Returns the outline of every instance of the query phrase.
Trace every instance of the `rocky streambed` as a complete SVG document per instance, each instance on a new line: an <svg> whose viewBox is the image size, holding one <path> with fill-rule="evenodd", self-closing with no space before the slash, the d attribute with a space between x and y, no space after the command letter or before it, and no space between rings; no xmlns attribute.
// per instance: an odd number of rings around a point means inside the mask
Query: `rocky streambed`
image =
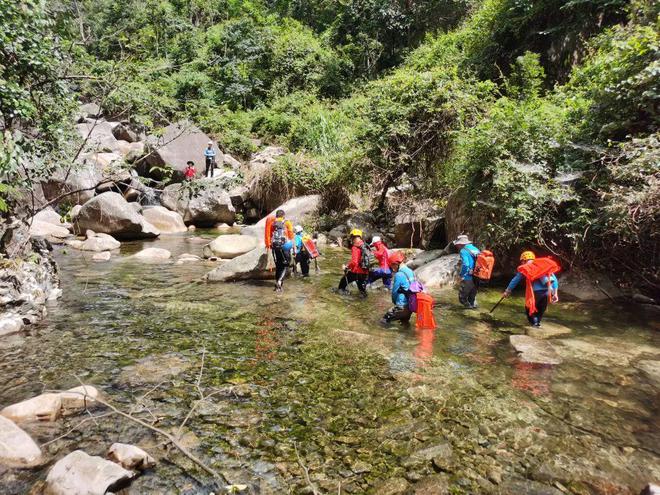
<svg viewBox="0 0 660 495"><path fill-rule="evenodd" d="M376 322L389 305L389 294L374 289L367 301L336 296L330 290L337 282L344 251L328 250L320 275L287 281L284 295L274 294L271 282L204 283L202 279L216 264L196 258L178 264L179 254L202 255L202 243L189 242L187 233L147 242L126 242L109 262L100 263L62 246L54 248L64 292L58 302L50 302L47 319L0 340L0 405L4 407L51 390L66 390L84 383L93 386L118 409L174 436L186 449L221 476L216 479L154 431L99 406L90 413L100 417L78 425L87 413L21 425L42 448L45 464L29 469L0 468L1 494L38 493L54 464L75 450L105 458L112 443L136 444L156 461L124 489L126 493L221 493L230 489L242 493L369 493L638 494L647 483L660 481L658 406L660 348L656 324L628 308L606 304L563 303L551 309L545 329L525 341L521 299L507 300L492 317L487 312L499 293L487 290L480 302L484 309L470 313L457 308L452 290L436 291L438 330L381 329ZM145 247L165 248L173 255L153 265L131 256ZM544 364L532 351L551 356L555 364Z"/></svg>

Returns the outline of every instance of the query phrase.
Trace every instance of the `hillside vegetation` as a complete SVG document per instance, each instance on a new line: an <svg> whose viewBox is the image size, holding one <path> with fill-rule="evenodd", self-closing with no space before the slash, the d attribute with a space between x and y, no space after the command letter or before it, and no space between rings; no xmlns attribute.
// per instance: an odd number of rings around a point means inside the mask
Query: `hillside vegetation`
<svg viewBox="0 0 660 495"><path fill-rule="evenodd" d="M563 257L566 263L616 272L623 281L657 292L660 287L658 229L660 202L660 137L658 133L660 94L660 40L657 2L647 1L599 0L355 0L342 2L283 0L80 0L76 1L0 0L0 109L4 134L0 158L2 207L11 208L20 187L30 187L21 171L26 159L46 177L75 151L70 122L79 101L95 101L110 115L152 131L180 117L191 119L232 153L246 157L257 149L256 142L281 144L291 151L274 167L277 181L333 196L327 212L332 216L348 192L369 196L385 222L396 212L386 193L394 188L407 191L411 201L429 201L461 211L462 229L504 254L526 246L539 247Z"/></svg>

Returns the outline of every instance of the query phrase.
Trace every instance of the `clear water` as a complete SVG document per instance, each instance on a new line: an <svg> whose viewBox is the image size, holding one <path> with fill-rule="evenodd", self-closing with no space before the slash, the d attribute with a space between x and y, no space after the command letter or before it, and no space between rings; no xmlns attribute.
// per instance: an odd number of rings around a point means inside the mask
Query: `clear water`
<svg viewBox="0 0 660 495"><path fill-rule="evenodd" d="M89 422L45 448L51 462L42 469L22 471L0 469L2 494L25 493L45 478L50 464L76 448L102 456L113 442L138 443L158 459L158 466L135 480L126 493L219 493L224 483L247 484L246 493L312 493L302 465L319 493L473 493L580 493L638 493L647 482L660 480L659 385L641 370L639 362L660 360L657 324L631 309L608 304L565 303L551 307L546 320L569 327L573 334L553 340L565 361L559 366L530 366L518 361L508 342L509 333L524 333L521 297L505 301L492 316L487 312L500 295L494 288L479 295L482 309L473 313L457 308L454 291L436 292L438 330L421 332L413 327L382 329L377 322L390 305L388 293L374 289L367 300L336 295L329 290L338 283L344 251L327 251L319 273L307 279L288 279L284 294L274 294L271 282L208 284L200 280L215 264L207 262L150 265L131 261L127 256L145 246L164 247L176 256L184 252L201 254L203 244L192 242L187 234L143 243L126 243L110 262L96 263L78 251L57 249L64 296L50 307L47 320L27 332L0 340L0 405L7 405L51 389L71 388L82 382L94 384L117 406L167 431L176 431L194 405L195 409L180 434L191 450L226 479L216 486L214 480L152 432L115 415ZM64 434L85 415L25 427L42 444ZM196 382L208 399L200 402ZM429 485L440 491L421 491Z"/></svg>

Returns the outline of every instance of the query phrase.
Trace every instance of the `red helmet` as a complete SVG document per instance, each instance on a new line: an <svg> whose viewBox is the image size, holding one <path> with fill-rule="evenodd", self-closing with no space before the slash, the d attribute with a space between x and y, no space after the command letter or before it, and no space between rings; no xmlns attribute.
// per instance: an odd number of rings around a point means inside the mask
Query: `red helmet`
<svg viewBox="0 0 660 495"><path fill-rule="evenodd" d="M389 257L389 261L390 263L401 264L404 260L405 259L404 254L400 251L394 251Z"/></svg>

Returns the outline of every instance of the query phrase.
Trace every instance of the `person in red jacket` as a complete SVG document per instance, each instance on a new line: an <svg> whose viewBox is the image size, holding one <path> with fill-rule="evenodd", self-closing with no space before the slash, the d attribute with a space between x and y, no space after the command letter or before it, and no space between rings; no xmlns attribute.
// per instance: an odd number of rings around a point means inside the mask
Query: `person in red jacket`
<svg viewBox="0 0 660 495"><path fill-rule="evenodd" d="M186 169L184 171L184 176L186 180L192 180L195 178L196 172L195 166L193 161L187 161Z"/></svg>
<svg viewBox="0 0 660 495"><path fill-rule="evenodd" d="M389 259L389 252L386 245L379 236L374 236L372 239L371 248L373 251L375 257L379 264L379 267L370 271L369 276L368 283L371 284L377 280L382 279L384 287L389 288L391 284L392 276Z"/></svg>
<svg viewBox="0 0 660 495"><path fill-rule="evenodd" d="M362 239L362 231L354 228L351 232L352 245L351 252L351 260L348 265L343 265L344 275L341 280L338 287L338 292L348 295L347 285L355 281L362 297L367 297L366 287L369 270L369 261L370 251Z"/></svg>

